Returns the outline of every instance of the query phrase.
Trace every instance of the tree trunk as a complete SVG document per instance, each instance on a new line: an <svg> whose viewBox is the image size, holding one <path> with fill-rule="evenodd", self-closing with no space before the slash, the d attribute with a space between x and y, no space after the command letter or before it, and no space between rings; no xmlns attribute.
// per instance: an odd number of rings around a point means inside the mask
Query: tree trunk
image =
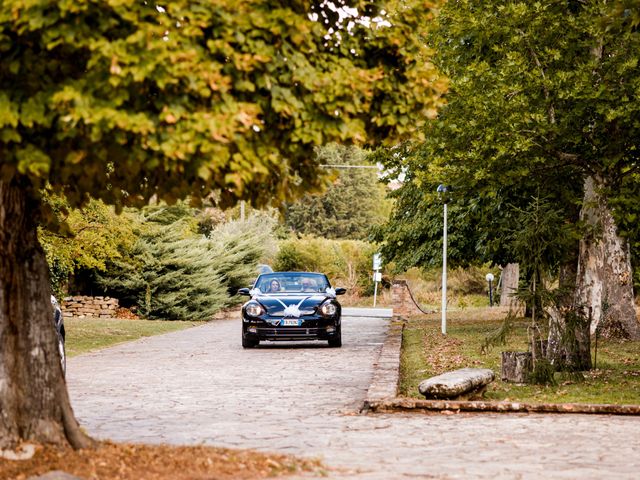
<svg viewBox="0 0 640 480"><path fill-rule="evenodd" d="M517 299L514 294L518 291L519 281L519 263L508 263L502 270L500 277L500 306L514 307L517 306Z"/></svg>
<svg viewBox="0 0 640 480"><path fill-rule="evenodd" d="M631 339L640 339L640 327L635 312L629 244L618 235L615 221L606 200L601 192L605 184L599 177L587 177L585 184L584 201L580 217L591 230L580 243L576 291L576 304L581 305L590 310L592 319L590 327L592 335L598 329L604 336Z"/></svg>
<svg viewBox="0 0 640 480"><path fill-rule="evenodd" d="M576 245L576 252L574 258L561 266L559 274L559 285L561 292L557 307L550 308L547 312L549 319L549 330L546 357L557 370L572 371L581 371L591 369L590 335L589 327L590 323L588 312L576 306L575 288L576 286L578 245Z"/></svg>
<svg viewBox="0 0 640 480"><path fill-rule="evenodd" d="M58 444L68 442L77 449L91 446L92 440L81 432L72 411L58 355L57 342L52 314L48 268L44 253L38 241L36 218L39 212L39 203L28 197L29 185L14 178L10 181L0 180L0 449L9 449L24 441Z"/></svg>

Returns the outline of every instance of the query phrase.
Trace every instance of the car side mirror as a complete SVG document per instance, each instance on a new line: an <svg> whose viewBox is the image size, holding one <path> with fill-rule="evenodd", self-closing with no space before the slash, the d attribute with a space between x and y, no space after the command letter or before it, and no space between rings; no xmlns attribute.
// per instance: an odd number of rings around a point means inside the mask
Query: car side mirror
<svg viewBox="0 0 640 480"><path fill-rule="evenodd" d="M240 295L247 296L251 296L249 288L241 288L237 290L237 294Z"/></svg>
<svg viewBox="0 0 640 480"><path fill-rule="evenodd" d="M340 287L336 288L335 287L335 291L336 295L342 295L346 293L346 288Z"/></svg>

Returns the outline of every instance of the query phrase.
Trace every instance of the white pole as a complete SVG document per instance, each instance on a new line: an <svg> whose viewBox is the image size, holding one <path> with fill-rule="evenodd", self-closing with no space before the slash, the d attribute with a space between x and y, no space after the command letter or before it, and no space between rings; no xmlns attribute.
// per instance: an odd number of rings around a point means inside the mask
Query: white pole
<svg viewBox="0 0 640 480"><path fill-rule="evenodd" d="M444 216L443 239L443 261L442 284L442 309L441 307L442 314L441 327L443 335L446 335L446 319L447 297L447 203L444 203Z"/></svg>
<svg viewBox="0 0 640 480"><path fill-rule="evenodd" d="M376 279L374 282L374 294L373 305L374 309L376 307L377 291L377 287L378 283ZM374 274L377 279L377 270Z"/></svg>

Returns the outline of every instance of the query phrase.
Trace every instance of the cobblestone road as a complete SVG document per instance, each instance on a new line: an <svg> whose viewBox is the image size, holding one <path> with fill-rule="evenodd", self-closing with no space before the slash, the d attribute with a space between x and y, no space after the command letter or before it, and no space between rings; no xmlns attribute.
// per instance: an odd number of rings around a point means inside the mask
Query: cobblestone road
<svg viewBox="0 0 640 480"><path fill-rule="evenodd" d="M149 338L68 360L68 383L74 409L82 425L95 437L119 441L184 444L201 444L254 449L321 458L327 465L339 469L328 474L330 478L367 480L418 478L485 478L640 479L640 417L569 415L499 414L433 414L357 415L372 377L373 365L381 348L388 320L372 318L344 318L343 323L344 346L339 350L309 343L303 347L277 344L246 350L241 349L239 320L216 321L196 328Z"/></svg>

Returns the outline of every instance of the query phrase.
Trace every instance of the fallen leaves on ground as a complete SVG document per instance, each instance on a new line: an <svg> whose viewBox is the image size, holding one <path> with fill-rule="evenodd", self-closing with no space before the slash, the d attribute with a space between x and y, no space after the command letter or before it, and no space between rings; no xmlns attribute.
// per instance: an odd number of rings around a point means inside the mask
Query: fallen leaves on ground
<svg viewBox="0 0 640 480"><path fill-rule="evenodd" d="M58 470L89 480L204 480L257 479L303 473L321 473L321 466L319 461L274 454L267 454L246 450L235 450L203 446L181 446L126 444L103 442L94 449L74 450L70 447L38 446L35 455L29 460L12 461L0 459L0 479L25 480L31 477Z"/></svg>
<svg viewBox="0 0 640 480"><path fill-rule="evenodd" d="M424 337L426 360L431 367L433 374L436 375L450 370L454 370L468 365L469 360L458 353L459 348L462 344L461 340L451 337L441 335L438 333L426 331Z"/></svg>

